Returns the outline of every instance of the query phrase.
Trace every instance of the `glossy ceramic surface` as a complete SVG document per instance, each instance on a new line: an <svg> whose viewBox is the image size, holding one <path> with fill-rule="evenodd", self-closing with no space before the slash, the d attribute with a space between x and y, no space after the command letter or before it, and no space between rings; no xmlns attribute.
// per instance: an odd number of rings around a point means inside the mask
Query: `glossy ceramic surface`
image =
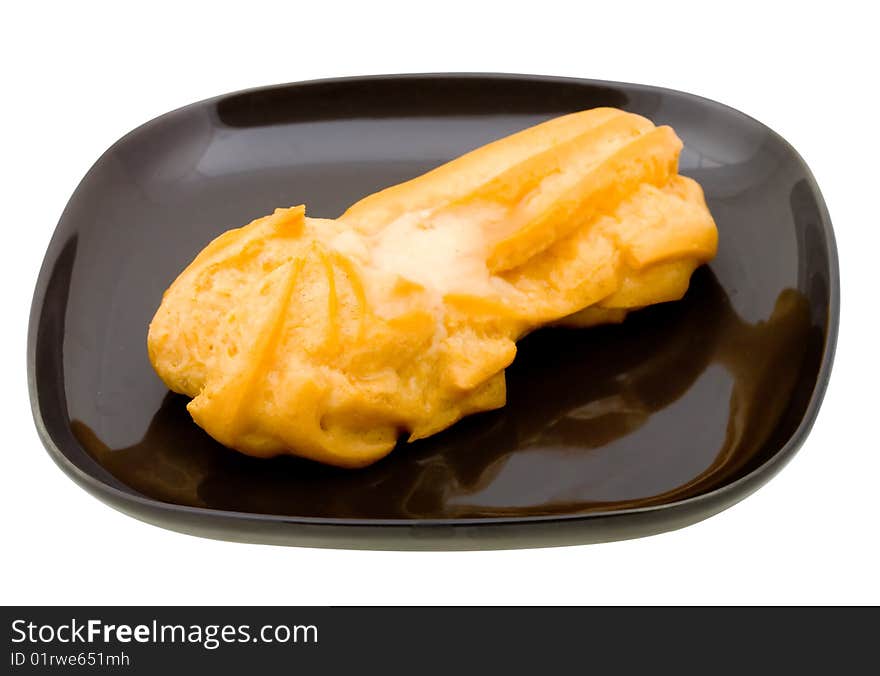
<svg viewBox="0 0 880 676"><path fill-rule="evenodd" d="M688 94L635 85L529 76L440 75L357 78L294 84L221 96L169 113L131 132L104 154L81 182L62 216L39 277L32 310L28 351L29 382L37 428L56 463L91 493L138 518L194 534L239 540L320 546L394 548L484 548L572 544L638 536L687 525L730 506L771 477L799 446L814 420L829 374L837 328L838 276L832 229L819 191L803 161L779 135L735 110ZM432 439L399 447L390 457L363 471L345 471L291 458L256 460L225 449L194 425L185 409L186 398L168 393L149 365L145 347L147 326L167 285L213 236L279 207L306 202L310 215L332 217L367 193L414 176L479 145L559 114L601 105L618 106L673 126L685 142L680 171L700 181L720 230L719 258L696 273L685 300L637 312L620 326L580 330L545 329L526 338L508 375L509 403L503 410L471 417Z"/></svg>

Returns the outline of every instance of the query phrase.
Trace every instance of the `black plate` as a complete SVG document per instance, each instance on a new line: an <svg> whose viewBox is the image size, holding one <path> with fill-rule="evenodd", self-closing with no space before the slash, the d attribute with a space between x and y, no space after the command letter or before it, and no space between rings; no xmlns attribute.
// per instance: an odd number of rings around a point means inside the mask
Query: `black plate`
<svg viewBox="0 0 880 676"><path fill-rule="evenodd" d="M831 368L838 323L839 283L833 232L819 189L799 155L776 133L738 111L689 94L637 85L559 78L500 75L420 75L354 78L293 84L221 96L166 114L129 133L102 156L82 181L63 213L39 275L30 321L28 360L30 397L41 438L60 467L89 492L130 515L168 528L210 537L259 542L359 548L502 548L597 542L650 534L697 522L739 501L773 476L800 446L815 419ZM637 312L620 326L574 331L547 328L526 338L508 375L509 404L502 410L475 416L428 440L400 448L365 471L344 471L292 458L257 460L226 450L191 422L182 396L169 395L150 367L145 348L147 326L167 285L212 237L277 207L305 202L313 216L333 217L367 192L410 178L483 143L557 115L607 104L640 113L660 124L671 124L686 143L680 170L701 182L720 230L720 253L711 266L697 271L685 300Z"/></svg>

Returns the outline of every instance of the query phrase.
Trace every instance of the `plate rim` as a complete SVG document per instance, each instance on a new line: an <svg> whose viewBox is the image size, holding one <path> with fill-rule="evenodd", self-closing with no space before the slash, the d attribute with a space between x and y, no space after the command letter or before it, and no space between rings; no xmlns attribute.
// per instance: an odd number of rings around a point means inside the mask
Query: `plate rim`
<svg viewBox="0 0 880 676"><path fill-rule="evenodd" d="M247 88L202 99L158 115L124 134L99 156L82 178L66 203L43 257L30 307L27 340L27 377L32 416L41 442L54 462L78 485L119 510L124 503L170 514L184 514L216 521L272 523L291 525L356 528L395 528L399 529L459 527L476 528L494 526L583 522L612 519L639 514L675 511L728 500L729 506L743 499L764 482L747 491L749 485L762 478L769 480L790 460L803 444L815 423L830 379L839 334L840 292L839 259L834 231L825 200L810 168L795 148L781 135L755 118L721 102L685 91L645 84L577 77L497 72L428 72L379 74L314 79ZM43 419L36 380L36 353L37 329L55 257L51 255L59 245L59 229L70 201L96 166L131 136L186 109L208 105L230 97L268 91L318 85L430 79L497 80L578 84L597 87L615 87L644 92L669 94L720 108L754 122L775 137L800 165L817 204L820 225L825 239L829 273L828 318L821 361L812 393L798 425L780 449L746 474L733 481L698 495L648 506L543 515L425 518L351 518L295 516L191 506L161 501L117 488L78 467L65 454L51 436ZM171 524L159 524L174 529Z"/></svg>

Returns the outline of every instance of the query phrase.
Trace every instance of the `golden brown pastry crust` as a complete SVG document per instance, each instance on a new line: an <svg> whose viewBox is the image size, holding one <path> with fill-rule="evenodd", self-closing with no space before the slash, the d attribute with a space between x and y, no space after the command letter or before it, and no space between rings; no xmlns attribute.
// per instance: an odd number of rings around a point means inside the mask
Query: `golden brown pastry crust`
<svg viewBox="0 0 880 676"><path fill-rule="evenodd" d="M632 114L604 107L560 117L484 146L417 178L362 199L337 220L306 218L304 206L285 209L219 236L205 248L168 289L150 327L148 345L151 362L170 389L194 397L188 407L195 421L222 444L260 457L289 453L344 467L365 466L388 454L404 431L412 440L432 435L466 415L505 405L504 371L516 354L516 339L548 322L580 326L621 321L628 310L682 297L694 268L715 256L718 235L698 184L676 173L681 143L672 130Z"/></svg>

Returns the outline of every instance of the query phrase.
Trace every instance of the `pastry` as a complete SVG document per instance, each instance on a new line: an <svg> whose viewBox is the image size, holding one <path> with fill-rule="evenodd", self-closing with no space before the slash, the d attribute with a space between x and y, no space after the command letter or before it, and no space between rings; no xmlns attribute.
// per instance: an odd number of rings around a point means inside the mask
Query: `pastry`
<svg viewBox="0 0 880 676"><path fill-rule="evenodd" d="M643 117L607 107L556 118L479 148L414 179L363 198L337 219L311 218L303 205L283 209L219 236L204 249L167 290L148 332L150 362L170 389L193 397L187 408L195 421L219 442L252 456L267 457L288 453L343 467L364 467L389 453L403 434L411 441L435 434L467 415L505 405L505 369L516 356L516 340L547 323L581 327L621 321L630 310L683 297L694 269L716 255L717 231L698 184L676 172L681 142L670 127L657 127Z"/></svg>

